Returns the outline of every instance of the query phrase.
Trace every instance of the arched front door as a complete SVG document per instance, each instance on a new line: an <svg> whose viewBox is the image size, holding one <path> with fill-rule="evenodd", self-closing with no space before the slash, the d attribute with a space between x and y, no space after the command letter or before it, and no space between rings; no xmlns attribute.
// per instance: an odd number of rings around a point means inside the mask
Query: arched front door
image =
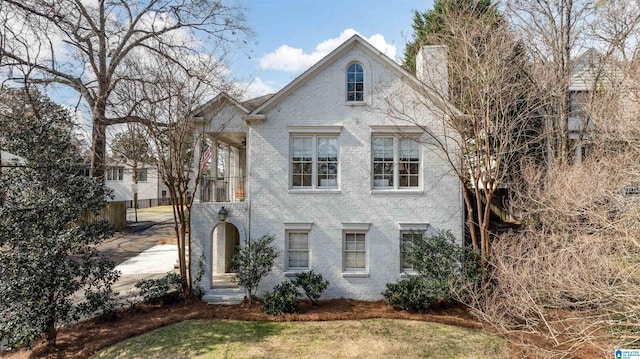
<svg viewBox="0 0 640 359"><path fill-rule="evenodd" d="M221 222L214 229L212 237L212 251L211 255L212 261L212 276L221 275L227 273L231 273L231 260L233 256L239 248L240 244L240 235L238 229L234 224L227 222Z"/></svg>

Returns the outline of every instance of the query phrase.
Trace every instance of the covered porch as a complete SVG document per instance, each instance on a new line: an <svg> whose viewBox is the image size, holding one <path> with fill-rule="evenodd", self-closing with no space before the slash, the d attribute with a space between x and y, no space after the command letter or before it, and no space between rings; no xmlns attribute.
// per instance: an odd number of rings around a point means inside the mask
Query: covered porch
<svg viewBox="0 0 640 359"><path fill-rule="evenodd" d="M246 132L205 133L203 141L203 151L201 166L201 181L197 198L201 203L216 202L220 203L233 202L243 202L247 200L246 174Z"/></svg>

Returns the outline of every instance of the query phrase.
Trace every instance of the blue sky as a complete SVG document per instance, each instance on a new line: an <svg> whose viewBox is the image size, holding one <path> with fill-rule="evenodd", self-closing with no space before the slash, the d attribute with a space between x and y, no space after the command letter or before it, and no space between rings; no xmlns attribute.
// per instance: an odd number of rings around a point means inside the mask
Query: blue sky
<svg viewBox="0 0 640 359"><path fill-rule="evenodd" d="M253 97L279 90L310 66L340 44L354 33L358 33L388 55L398 59L402 58L405 44L411 37L412 33L411 29L413 10L426 11L433 7L433 0L248 0L241 3L246 9L248 24L253 30L255 35L230 66L233 76L242 83L250 83L246 96Z"/></svg>
<svg viewBox="0 0 640 359"><path fill-rule="evenodd" d="M279 90L355 33L359 34L389 56L399 61L403 56L405 43L412 37L412 19L414 10L425 11L433 8L433 0L236 0L246 9L247 23L252 29L255 35L249 39L247 46L240 49L229 66L233 79L247 89L245 97L250 98ZM58 86L49 86L48 93L54 100L73 108L78 104L78 94L64 87ZM87 107L81 104L78 122L82 124L83 135L89 143L90 119Z"/></svg>

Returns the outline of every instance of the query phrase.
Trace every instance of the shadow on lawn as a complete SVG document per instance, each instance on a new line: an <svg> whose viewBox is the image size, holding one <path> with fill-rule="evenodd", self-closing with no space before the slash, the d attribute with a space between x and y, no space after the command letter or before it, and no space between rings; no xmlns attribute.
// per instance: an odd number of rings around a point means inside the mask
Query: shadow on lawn
<svg viewBox="0 0 640 359"><path fill-rule="evenodd" d="M174 325L158 329L128 340L102 352L95 358L107 358L118 357L124 353L129 357L156 357L153 355L160 355L166 357L178 357L187 353L191 356L209 355L216 353L224 352L229 344L238 343L243 344L260 342L271 336L276 336L281 333L283 327L272 322L213 321L207 320L191 320L178 323Z"/></svg>

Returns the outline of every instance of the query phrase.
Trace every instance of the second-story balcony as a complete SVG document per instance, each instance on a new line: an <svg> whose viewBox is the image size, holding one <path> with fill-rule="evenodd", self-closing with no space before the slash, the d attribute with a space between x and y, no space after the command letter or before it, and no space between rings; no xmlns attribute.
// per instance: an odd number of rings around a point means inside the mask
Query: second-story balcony
<svg viewBox="0 0 640 359"><path fill-rule="evenodd" d="M202 177L200 191L201 196L200 201L203 202L244 202L247 198L246 185L244 176L240 177L210 177Z"/></svg>

